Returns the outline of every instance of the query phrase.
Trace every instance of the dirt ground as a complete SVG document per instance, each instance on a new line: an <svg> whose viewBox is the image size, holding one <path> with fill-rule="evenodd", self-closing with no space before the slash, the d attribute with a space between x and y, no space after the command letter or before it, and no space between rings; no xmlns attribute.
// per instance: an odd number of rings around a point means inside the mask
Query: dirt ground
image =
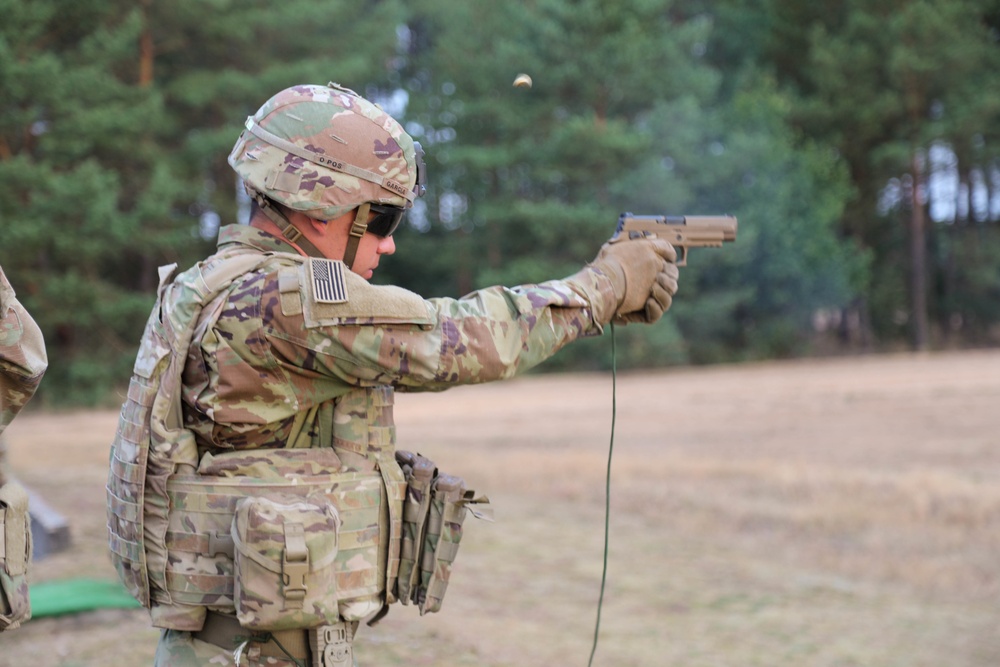
<svg viewBox="0 0 1000 667"><path fill-rule="evenodd" d="M595 666L720 667L994 667L1000 663L1000 350L694 368L619 376L612 474L609 567ZM356 648L361 665L585 666L591 651L602 567L605 481L612 413L611 375L538 376L437 394L398 395L396 410L400 448L419 450L491 497L498 517L494 525L470 519L442 613L421 618L413 608L396 606L380 626L362 629ZM35 581L80 577L115 578L105 553L104 498L105 461L116 418L113 412L54 414L33 412L19 418L7 431L13 472L72 522L73 550L36 562ZM109 610L34 621L0 637L0 667L112 667L150 664L157 637L141 610Z"/></svg>

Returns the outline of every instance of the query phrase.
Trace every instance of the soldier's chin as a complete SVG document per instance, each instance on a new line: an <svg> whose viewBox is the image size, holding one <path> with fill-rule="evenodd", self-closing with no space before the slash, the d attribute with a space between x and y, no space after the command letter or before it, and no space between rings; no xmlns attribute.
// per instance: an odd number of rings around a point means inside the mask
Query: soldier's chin
<svg viewBox="0 0 1000 667"><path fill-rule="evenodd" d="M373 274L375 269L374 267L368 269L360 270L357 268L352 268L351 271L364 279L369 280L373 277Z"/></svg>

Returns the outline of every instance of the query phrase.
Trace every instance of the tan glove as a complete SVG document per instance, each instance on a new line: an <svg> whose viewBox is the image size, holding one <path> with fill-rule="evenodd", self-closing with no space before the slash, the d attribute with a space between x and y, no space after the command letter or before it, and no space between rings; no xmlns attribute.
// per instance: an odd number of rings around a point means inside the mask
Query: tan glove
<svg viewBox="0 0 1000 667"><path fill-rule="evenodd" d="M610 278L619 303L613 321L617 323L626 324L634 322L655 323L671 305L673 294L677 292L679 271L675 264L676 253L673 247L664 239L648 238L631 240L616 237L603 246L592 264Z"/></svg>

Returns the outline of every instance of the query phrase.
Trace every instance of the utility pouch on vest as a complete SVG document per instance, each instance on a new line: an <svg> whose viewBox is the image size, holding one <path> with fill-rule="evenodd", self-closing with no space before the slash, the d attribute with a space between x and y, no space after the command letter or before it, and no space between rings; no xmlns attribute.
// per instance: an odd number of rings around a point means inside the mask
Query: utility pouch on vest
<svg viewBox="0 0 1000 667"><path fill-rule="evenodd" d="M22 621L28 620L31 614L28 585L28 572L31 559L31 539L27 492L16 482L9 482L0 488L0 631L17 628Z"/></svg>
<svg viewBox="0 0 1000 667"><path fill-rule="evenodd" d="M421 563L421 583L416 596L421 614L439 611L448 583L452 567L462 535L462 525L466 517L465 498L465 485L463 479L450 475L439 475L434 481L431 493L431 505L428 517L423 557Z"/></svg>
<svg viewBox="0 0 1000 667"><path fill-rule="evenodd" d="M403 507L403 520L399 572L397 584L397 597L405 604L409 604L414 591L418 588L420 579L420 555L430 507L432 482L437 473L434 463L425 457L405 451L396 451L396 458L402 469L407 483Z"/></svg>
<svg viewBox="0 0 1000 667"><path fill-rule="evenodd" d="M279 630L314 627L339 621L339 613L335 561L338 551L338 532L341 522L336 507L322 495L301 496L273 493L268 495L244 498L237 504L232 526L234 549L234 601L237 617L242 627L257 630Z"/></svg>
<svg viewBox="0 0 1000 667"><path fill-rule="evenodd" d="M397 584L398 597L403 604L415 603L422 614L440 610L462 534L462 525L468 512L479 518L492 521L492 508L473 509L471 505L488 505L489 501L486 497L475 497L475 491L465 489L464 480L453 475L439 474L433 462L418 454L397 450L396 457L407 481L407 491L404 504L403 533L401 549L400 575Z"/></svg>
<svg viewBox="0 0 1000 667"><path fill-rule="evenodd" d="M379 576L382 517L385 512L383 475L378 471L342 471L336 453L328 448L238 451L204 456L196 475L173 475L167 483L166 494L170 504L170 529L164 537L168 555L165 573L172 602L190 605L202 605L227 614L240 606L236 599L237 553L248 553L257 538L246 534L235 519L241 510L250 514L253 501L282 499L286 502L330 503L335 511L335 527L329 534L316 530L330 541L333 573L332 595L322 603L339 609L341 618L353 621L363 618L383 607L385 583ZM266 561L279 571L288 533L279 525L271 530L275 538ZM315 551L313 534L306 537L312 571L326 558L327 548ZM305 515L291 520L307 526L320 521ZM336 614L326 621L290 627L310 627L335 621ZM259 525L246 520L250 529L259 530ZM262 597L273 602L281 593ZM286 517L299 511L296 503ZM276 612L285 607L275 604Z"/></svg>

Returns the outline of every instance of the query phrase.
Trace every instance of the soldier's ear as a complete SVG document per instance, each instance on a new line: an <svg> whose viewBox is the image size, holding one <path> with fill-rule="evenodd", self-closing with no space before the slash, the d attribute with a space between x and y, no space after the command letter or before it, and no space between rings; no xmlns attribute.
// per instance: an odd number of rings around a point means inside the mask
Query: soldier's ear
<svg viewBox="0 0 1000 667"><path fill-rule="evenodd" d="M313 227L314 231L323 236L342 234L346 238L348 235L355 216L355 210L351 210L336 218L325 221L317 220L313 218L307 218Z"/></svg>
<svg viewBox="0 0 1000 667"><path fill-rule="evenodd" d="M333 231L335 220L326 221L313 218L298 211L289 211L288 216L291 223L297 228L304 233L313 232L314 235L325 236Z"/></svg>
<svg viewBox="0 0 1000 667"><path fill-rule="evenodd" d="M318 220L307 216L303 216L307 221L299 224L308 224L312 227L313 231L322 236L323 236L331 232L332 228L331 221Z"/></svg>

